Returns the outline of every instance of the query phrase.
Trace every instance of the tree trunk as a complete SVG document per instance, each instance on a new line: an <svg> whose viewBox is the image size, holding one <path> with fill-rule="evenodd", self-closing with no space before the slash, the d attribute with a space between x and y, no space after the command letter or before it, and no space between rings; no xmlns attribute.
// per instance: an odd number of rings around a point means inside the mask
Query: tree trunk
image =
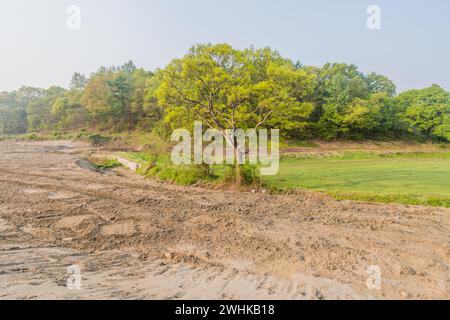
<svg viewBox="0 0 450 320"><path fill-rule="evenodd" d="M235 141L235 151L234 149L235 157L235 184L238 186L242 186L244 183L243 168L243 164L241 164L242 155L240 151L238 144L237 146L237 141Z"/></svg>

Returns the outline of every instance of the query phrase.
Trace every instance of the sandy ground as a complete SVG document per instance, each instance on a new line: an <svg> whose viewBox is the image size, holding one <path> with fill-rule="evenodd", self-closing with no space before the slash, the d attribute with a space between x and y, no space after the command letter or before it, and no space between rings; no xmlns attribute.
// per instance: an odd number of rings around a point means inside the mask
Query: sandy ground
<svg viewBox="0 0 450 320"><path fill-rule="evenodd" d="M0 299L264 299L450 299L450 209L444 209L335 201L323 195L305 192L298 195L276 195L180 187L145 179L124 170L102 174L81 168L76 164L87 146L67 141L52 142L0 142ZM76 264L81 270L81 290L71 290L65 285L69 276L66 268ZM382 275L381 290L370 290L367 285L369 266L379 266Z"/></svg>

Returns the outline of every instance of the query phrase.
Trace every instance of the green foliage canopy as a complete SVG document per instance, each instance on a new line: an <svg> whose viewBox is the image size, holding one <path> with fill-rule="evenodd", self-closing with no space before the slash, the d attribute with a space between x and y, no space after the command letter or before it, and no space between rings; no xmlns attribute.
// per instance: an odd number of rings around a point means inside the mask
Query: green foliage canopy
<svg viewBox="0 0 450 320"><path fill-rule="evenodd" d="M80 73L73 74L68 90L58 87L43 89L24 86L15 91L0 93L0 134L13 134L29 132L61 130L73 130L84 128L115 131L136 130L155 130L167 138L173 128L190 127L194 120L201 120L205 125L219 130L262 127L281 129L282 135L287 138L319 138L324 139L393 137L405 135L424 138L450 141L450 93L437 85L420 90L411 90L397 95L395 84L385 76L374 73L364 74L356 65L340 63L328 63L321 67L312 67L284 58L271 48L238 50L227 44L193 46L184 57L172 61L166 68L152 72L139 68L131 61L117 67L102 67L88 77Z"/></svg>

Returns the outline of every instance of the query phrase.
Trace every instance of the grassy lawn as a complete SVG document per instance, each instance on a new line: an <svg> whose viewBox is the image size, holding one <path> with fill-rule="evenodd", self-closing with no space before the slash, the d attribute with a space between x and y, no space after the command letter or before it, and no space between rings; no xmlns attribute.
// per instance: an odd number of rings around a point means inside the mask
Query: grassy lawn
<svg viewBox="0 0 450 320"><path fill-rule="evenodd" d="M274 176L263 177L264 184L279 190L303 189L324 192L339 200L355 200L416 205L424 205L440 207L450 207L450 152L444 152L428 153L416 152L381 154L366 152L345 152L341 154L331 156L317 155L306 155L286 156L282 158L278 175ZM178 168L171 165L169 155L159 156L157 163L159 168L155 172L150 171L150 176L158 176L167 180L179 181L179 184L188 185L202 179L198 172L185 168ZM151 158L145 153L121 153L125 157L143 164L148 163ZM219 180L225 172L225 166L214 166L213 171Z"/></svg>
<svg viewBox="0 0 450 320"><path fill-rule="evenodd" d="M283 158L278 176L263 178L268 185L281 189L304 189L325 192L338 199L363 200L390 203L416 204L450 207L450 153L434 154L423 153L395 154L387 156L364 153L355 153L338 156L328 157Z"/></svg>

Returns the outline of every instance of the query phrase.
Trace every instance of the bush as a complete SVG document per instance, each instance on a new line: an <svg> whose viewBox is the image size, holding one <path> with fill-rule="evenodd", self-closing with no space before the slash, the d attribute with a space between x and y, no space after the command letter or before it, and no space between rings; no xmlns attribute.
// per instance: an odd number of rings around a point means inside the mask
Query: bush
<svg viewBox="0 0 450 320"><path fill-rule="evenodd" d="M261 185L262 182L258 166L245 164L245 165L236 166L232 165L228 165L224 174L222 178L223 182L227 184L234 184L247 186L252 185Z"/></svg>
<svg viewBox="0 0 450 320"><path fill-rule="evenodd" d="M31 135L30 133L27 137L28 140L31 140L36 141L40 138L36 135L38 134L33 133Z"/></svg>
<svg viewBox="0 0 450 320"><path fill-rule="evenodd" d="M165 181L169 181L183 186L187 186L195 184L199 182L206 181L212 177L208 166L204 165L197 165L175 166L168 166L160 165L149 169L146 175L151 176L155 176Z"/></svg>
<svg viewBox="0 0 450 320"><path fill-rule="evenodd" d="M90 141L93 146L100 146L104 145L110 141L110 138L103 136L99 134L92 134L88 136L88 140Z"/></svg>
<svg viewBox="0 0 450 320"><path fill-rule="evenodd" d="M168 145L161 140L155 139L155 140L150 142L150 143L145 144L142 148L143 152L146 154L151 166L157 165L156 164L161 157L161 155L165 154L169 152L168 147Z"/></svg>
<svg viewBox="0 0 450 320"><path fill-rule="evenodd" d="M50 137L58 139L59 138L63 136L65 134L59 131L51 131L49 134Z"/></svg>

